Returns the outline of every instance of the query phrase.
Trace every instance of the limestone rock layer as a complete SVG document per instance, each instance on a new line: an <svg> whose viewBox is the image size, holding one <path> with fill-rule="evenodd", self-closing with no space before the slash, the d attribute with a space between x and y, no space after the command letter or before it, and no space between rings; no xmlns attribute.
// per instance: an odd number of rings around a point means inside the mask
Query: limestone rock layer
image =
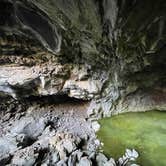
<svg viewBox="0 0 166 166"><path fill-rule="evenodd" d="M4 139L0 140L0 145L5 144L4 151L0 152L0 156L8 154L0 160L3 163L6 158L9 164L13 157L14 152L17 151L20 146L25 147L24 143L29 146L37 140L42 140L40 136L43 131L48 132L48 127L56 129L55 124L63 129L64 120L57 120L67 113L63 110L69 110L73 115L73 110L77 112L80 116L82 123L78 125L81 128L89 117L96 119L124 112L157 110L166 111L166 4L166 0L57 0L0 0L0 105L0 129L5 127L5 131L0 130L0 136L10 137L9 143L4 143ZM15 126L18 126L23 122L22 118L29 118L29 115L32 119L24 120L29 123L24 125L26 133L22 127L20 135L23 145L19 144L15 135L11 135ZM72 132L76 131L75 135L88 139L90 134L95 135L89 127L83 129L81 133L69 127L64 128ZM29 134L29 124L40 126L40 130L36 137L27 136L27 131ZM45 148L28 160L31 163L39 162L39 158L49 150ZM48 119L59 103L58 110L62 110L63 115L58 115L57 119ZM42 110L49 110L49 115L41 115ZM31 117L35 111L40 113L34 119ZM89 162L85 156L80 162ZM9 156L10 145L12 145L12 151ZM88 132L82 137L84 130ZM74 112L74 118L78 119ZM82 108L84 108L84 113L81 112ZM74 120L71 117L72 125ZM13 121L18 121L17 125ZM67 107L63 105L67 103ZM14 145L11 141L15 141ZM41 117L44 117L43 122Z"/></svg>
<svg viewBox="0 0 166 166"><path fill-rule="evenodd" d="M10 96L17 100L33 96L45 96L61 94L65 94L71 97L86 100L98 100L98 107L107 113L126 111L159 109L164 110L166 97L165 92L165 69L166 65L165 46L165 12L166 4L164 0L157 1L143 0L136 1L130 0L105 0L101 1L93 0L87 0L83 1L75 0L70 1L66 0L51 0L47 1L43 0L25 0L21 1L5 0L1 0L0 5L0 47L0 90L2 98L5 96Z"/></svg>

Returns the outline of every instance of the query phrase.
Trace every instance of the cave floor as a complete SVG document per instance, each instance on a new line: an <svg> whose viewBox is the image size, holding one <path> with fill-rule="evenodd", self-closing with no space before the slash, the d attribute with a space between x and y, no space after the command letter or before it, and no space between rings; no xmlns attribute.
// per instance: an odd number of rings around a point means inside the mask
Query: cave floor
<svg viewBox="0 0 166 166"><path fill-rule="evenodd" d="M50 125L56 130L60 132L67 132L71 133L80 137L87 137L88 135L92 135L92 133L94 133L90 127L90 122L87 121L87 116L86 111L90 103L86 102L70 103L66 102L66 103L59 104L43 105L31 105L26 111L20 112L15 112L13 113L9 112L4 114L4 116L1 112L0 125L0 135L2 136L6 134L7 133L12 132L13 128L18 128L19 125L25 125L25 126L32 123L36 123L36 125L43 119L46 128L49 124Z"/></svg>

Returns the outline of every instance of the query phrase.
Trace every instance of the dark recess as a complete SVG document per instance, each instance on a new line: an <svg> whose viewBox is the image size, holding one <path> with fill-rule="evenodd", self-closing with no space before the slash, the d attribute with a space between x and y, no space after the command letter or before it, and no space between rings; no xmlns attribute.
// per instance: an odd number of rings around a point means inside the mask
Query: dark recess
<svg viewBox="0 0 166 166"><path fill-rule="evenodd" d="M39 15L38 12L35 11L31 9L29 9L20 5L17 5L16 14L17 16L23 24L29 27L38 33L39 33L53 51L56 48L57 44L57 43L54 38L55 34L54 30L48 22L47 18L44 17L46 16Z"/></svg>
<svg viewBox="0 0 166 166"><path fill-rule="evenodd" d="M41 96L42 97L36 96L32 96L25 98L24 99L25 102L29 102L31 103L35 102L41 104L57 104L70 103L74 103L79 104L84 102L88 102L88 100L84 100L71 97L70 97L66 94L57 94L57 95Z"/></svg>
<svg viewBox="0 0 166 166"><path fill-rule="evenodd" d="M14 12L14 8L12 3L6 0L1 0L0 3L0 26L12 26L16 23L15 18Z"/></svg>

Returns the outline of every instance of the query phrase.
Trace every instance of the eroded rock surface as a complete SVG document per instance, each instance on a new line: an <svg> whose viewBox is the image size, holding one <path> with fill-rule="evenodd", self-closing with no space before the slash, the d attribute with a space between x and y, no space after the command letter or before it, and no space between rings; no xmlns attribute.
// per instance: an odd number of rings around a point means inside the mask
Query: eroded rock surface
<svg viewBox="0 0 166 166"><path fill-rule="evenodd" d="M165 48L164 42L165 40L165 1L161 0L157 2L148 0L144 1L125 1L107 0L99 1L87 0L82 2L77 0L70 1L56 1L52 0L48 2L44 0L40 1L37 0L19 1L6 0L8 1L0 1L2 10L0 14L1 18L0 31L1 35L0 78L0 89L1 93L9 95L17 99L32 96L55 95L63 92L69 96L85 100L95 100L95 107L102 111L104 116L108 116L113 113L133 110L134 106L138 108L134 111L142 111L154 109L165 110Z"/></svg>
<svg viewBox="0 0 166 166"><path fill-rule="evenodd" d="M28 156L22 158L19 163L32 165L37 162L41 164L40 158L49 152L48 146L41 150L34 151L32 146L46 130L51 125L55 131L61 131L68 130L73 134L81 139L84 137L88 140L95 137L93 127L96 131L99 127L86 120L90 117L93 120L119 113L133 111L166 110L166 58L165 54L166 50L165 42L166 30L165 26L166 12L166 4L165 0L98 0L33 0L1 0L0 4L0 112L1 116L0 131L2 145L5 146L2 151L4 156L1 161L4 162L17 164L19 156L27 151L33 154L30 160L26 162ZM56 165L63 165L75 162L75 157L60 161L56 155L53 155L51 160L59 161ZM86 155L81 159L78 165L86 164L90 166L93 162ZM83 104L88 104L83 113L79 117L80 108ZM13 157L13 152L8 148L10 144L18 155ZM60 104L58 113L53 114L48 112L57 110L57 104ZM40 114L45 110L49 114L45 116ZM4 137L9 139L9 143L4 143ZM73 109L74 115L68 116ZM67 102L69 107L63 106ZM34 113L34 115L29 113L29 111ZM69 142L69 147L73 146ZM61 109L63 114L60 116Z"/></svg>

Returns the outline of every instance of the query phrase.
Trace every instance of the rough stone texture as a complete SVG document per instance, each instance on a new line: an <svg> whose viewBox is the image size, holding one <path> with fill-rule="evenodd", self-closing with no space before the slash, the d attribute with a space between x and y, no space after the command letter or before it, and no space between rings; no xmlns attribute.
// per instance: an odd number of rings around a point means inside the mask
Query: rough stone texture
<svg viewBox="0 0 166 166"><path fill-rule="evenodd" d="M1 0L1 16L0 29L1 37L0 41L1 45L0 66L0 89L2 96L9 95L16 99L32 96L41 96L55 95L61 93L66 94L71 97L86 100L95 100L94 107L103 112L101 116L109 116L113 113L132 111L143 111L155 109L165 110L165 68L166 64L165 53L165 1L161 0L156 2L148 0L134 1L130 0L124 1L108 0L98 1L90 0L80 1L76 0L68 1L55 0L45 1L31 0L23 1Z"/></svg>
<svg viewBox="0 0 166 166"><path fill-rule="evenodd" d="M56 126L54 130L68 130L82 138L91 137L91 129L87 125L91 126L86 116L76 115L67 117L69 112L75 111L79 114L81 106L89 101L88 105L84 110L93 120L114 114L131 111L166 110L166 58L165 53L166 29L165 25L166 13L166 0L160 0L81 0L1 0L0 3L0 105L0 130L1 142L9 140L3 140L4 135L10 138L8 143L1 143L4 147L0 153L6 154L1 160L4 164L4 159L9 163L11 162L16 163L20 155L26 150L31 151L30 147L26 149L22 149L17 152L18 155L12 159L12 155L6 153L10 150L9 146L14 138L21 148L30 143L34 143L49 125ZM44 110L55 110L60 103L59 110L63 110L64 115L52 115L56 120L50 120L51 113L44 118L39 115ZM38 159L44 152L34 152L33 159L28 159L31 166L35 162L42 162ZM41 118L39 122L33 115L29 116L29 112L34 112L35 108L37 113L35 115ZM65 165L66 160L62 160L56 165ZM66 151L71 151L72 147L71 143L66 143L69 149ZM19 162L26 163L28 155ZM81 162L91 162L85 157ZM65 124L57 128L57 122ZM13 149L17 148L14 142L12 145ZM68 107L62 106L68 101ZM87 147L93 147L91 142ZM79 125L80 132L76 129ZM84 131L88 132L83 136ZM69 162L73 162L73 157Z"/></svg>

